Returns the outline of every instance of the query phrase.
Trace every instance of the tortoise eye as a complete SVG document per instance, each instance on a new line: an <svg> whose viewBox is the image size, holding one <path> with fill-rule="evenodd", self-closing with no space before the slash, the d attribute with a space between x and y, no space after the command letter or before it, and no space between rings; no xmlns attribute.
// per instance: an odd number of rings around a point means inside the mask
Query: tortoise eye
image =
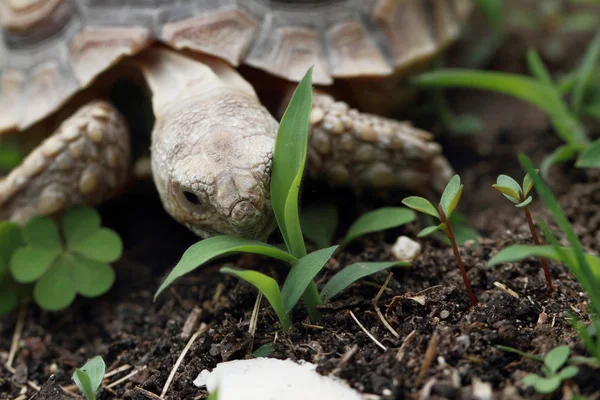
<svg viewBox="0 0 600 400"><path fill-rule="evenodd" d="M199 205L201 202L197 195L189 191L185 190L184 189L183 194L184 198L190 203L193 205Z"/></svg>

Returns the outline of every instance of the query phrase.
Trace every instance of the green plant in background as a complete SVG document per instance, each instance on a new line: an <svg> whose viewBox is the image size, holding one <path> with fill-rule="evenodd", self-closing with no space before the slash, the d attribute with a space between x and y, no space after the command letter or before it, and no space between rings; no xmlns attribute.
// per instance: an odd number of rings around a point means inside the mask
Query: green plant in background
<svg viewBox="0 0 600 400"><path fill-rule="evenodd" d="M477 306L477 301L472 291L468 277L459 253L454 233L449 218L457 206L463 191L463 186L461 183L459 175L454 175L447 185L438 204L437 209L427 199L416 196L411 196L402 200L402 203L414 210L427 214L439 220L440 224L428 227L422 230L417 236L422 237L427 236L439 230L443 231L446 235L451 243L456 260L461 272L472 306Z"/></svg>
<svg viewBox="0 0 600 400"><path fill-rule="evenodd" d="M560 246L556 238L544 222L540 219L538 223L543 231L546 238L551 244L546 246L526 245L515 245L507 247L499 252L488 262L489 266L507 262L519 261L529 257L542 257L558 261L566 265L576 278L586 292L590 300L591 308L591 323L588 327L584 322L576 320L571 314L566 315L577 331L582 341L590 355L595 358L600 366L600 336L594 333L600 331L600 273L600 257L585 253L581 244L558 202L552 192L537 173L531 161L527 156L520 154L519 159L521 164L531 179L537 192L551 213L556 223L562 231L571 246L569 247Z"/></svg>
<svg viewBox="0 0 600 400"><path fill-rule="evenodd" d="M309 114L312 107L312 67L297 86L280 123L275 146L270 190L273 208L277 223L285 242L285 249L254 240L228 235L217 236L199 241L188 249L157 290L155 298L178 278L217 258L241 252L263 255L286 262L291 268L281 290L274 279L260 272L227 267L220 268L222 273L234 276L255 286L267 299L277 316L284 330L290 329L292 324L289 313L302 297L312 322L319 321L320 315L316 307L331 298L353 282L365 276L393 266L407 266L407 263L394 262L376 263L358 263L360 267L352 265L341 270L331 279L332 283L319 293L313 279L321 270L338 247L330 245L307 254L302 228L299 216L298 197L306 159L308 143ZM389 221L377 212L365 216L350 229L344 244L360 235L377 229L389 227ZM405 211L402 219L396 218L396 224L414 219L414 212L411 219ZM328 243L332 230L319 238L320 244Z"/></svg>
<svg viewBox="0 0 600 400"><path fill-rule="evenodd" d="M531 386L539 393L547 394L553 392L560 387L561 383L576 376L579 372L578 367L571 365L566 367L565 365L569 357L570 350L568 346L565 345L556 347L548 352L544 358L544 365L542 369L544 376L533 374L529 374L522 379L522 383L527 386Z"/></svg>
<svg viewBox="0 0 600 400"><path fill-rule="evenodd" d="M533 200L529 193L533 187L533 182L529 174L526 174L523 180L522 187L512 178L506 175L499 175L497 179L497 183L491 186L503 194L508 199L515 203L515 207L523 209L535 244L539 246L541 243L538 237L528 206ZM555 289L552 283L552 280L549 268L544 258L539 258L545 275L547 289L548 293L552 293Z"/></svg>
<svg viewBox="0 0 600 400"><path fill-rule="evenodd" d="M4 311L10 311L19 302L19 286L32 287L32 297L42 309L53 311L63 309L70 305L77 294L87 297L97 297L107 292L114 283L115 273L110 264L120 258L123 248L120 237L112 230L101 227L101 218L97 211L91 208L83 207L68 210L62 218L60 225L49 217L35 217L21 228L11 222L0 222L0 286L5 285L9 289L0 296L0 308Z"/></svg>
<svg viewBox="0 0 600 400"><path fill-rule="evenodd" d="M87 361L81 368L76 369L72 377L74 381L87 400L96 400L97 392L104 378L105 372L105 364L101 356L97 356Z"/></svg>
<svg viewBox="0 0 600 400"><path fill-rule="evenodd" d="M600 167L600 139L593 142L589 140L582 121L584 117L598 117L598 110L600 102L600 87L592 84L600 56L600 30L589 46L579 66L570 79L560 85L555 83L535 50L528 51L527 58L532 77L509 73L463 69L442 69L422 74L410 80L410 84L424 88L434 88L455 87L491 90L527 101L546 113L550 119L558 136L565 142L544 160L541 167L542 176L546 176L549 169L553 164L577 158L576 166L580 168ZM565 101L565 97L570 97L570 102Z"/></svg>

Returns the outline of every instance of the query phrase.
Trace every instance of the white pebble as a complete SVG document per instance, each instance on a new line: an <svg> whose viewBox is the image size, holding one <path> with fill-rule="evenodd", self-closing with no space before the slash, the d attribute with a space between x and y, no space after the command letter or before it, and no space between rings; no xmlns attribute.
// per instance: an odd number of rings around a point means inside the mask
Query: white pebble
<svg viewBox="0 0 600 400"><path fill-rule="evenodd" d="M415 260L421 253L421 244L411 239L406 236L400 236L396 241L391 249L393 254L398 261L407 262L411 262Z"/></svg>

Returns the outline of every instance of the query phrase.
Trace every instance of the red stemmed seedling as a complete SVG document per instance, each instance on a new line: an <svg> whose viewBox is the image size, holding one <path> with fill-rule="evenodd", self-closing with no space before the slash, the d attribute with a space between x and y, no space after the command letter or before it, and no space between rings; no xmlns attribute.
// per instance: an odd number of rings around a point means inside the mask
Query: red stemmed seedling
<svg viewBox="0 0 600 400"><path fill-rule="evenodd" d="M523 209L535 244L540 245L541 243L537 234L528 206L533 201L532 197L528 195L533 187L533 182L529 174L526 174L523 180L522 186L512 178L506 175L499 175L497 179L497 183L492 186L515 204L515 207ZM540 260L545 276L548 293L552 293L555 289L552 283L551 275L546 261L542 257Z"/></svg>
<svg viewBox="0 0 600 400"><path fill-rule="evenodd" d="M450 223L450 216L458 204L463 191L463 186L461 183L459 175L454 175L445 188L437 208L430 202L424 198L416 196L411 196L402 200L402 203L413 210L427 214L439 220L441 224L428 227L422 230L417 237L425 237L439 230L443 231L447 236L452 245L454 255L461 272L472 306L476 306L478 303L473 293L464 265L460 256L456 242L455 236Z"/></svg>

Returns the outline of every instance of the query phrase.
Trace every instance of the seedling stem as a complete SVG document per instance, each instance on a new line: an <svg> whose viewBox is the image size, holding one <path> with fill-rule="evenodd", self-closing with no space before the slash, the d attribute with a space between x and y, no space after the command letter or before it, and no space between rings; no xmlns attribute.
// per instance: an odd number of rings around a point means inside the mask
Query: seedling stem
<svg viewBox="0 0 600 400"><path fill-rule="evenodd" d="M469 280L461 258L459 252L456 242L453 230L452 230L450 222L446 216L441 203L438 203L438 211L440 218L441 222L445 225L445 229L447 236L451 243L456 260L461 272L472 306L477 306L478 304L477 300L473 294Z"/></svg>
<svg viewBox="0 0 600 400"><path fill-rule="evenodd" d="M535 244L539 246L541 243L537 234L532 218L531 214L527 206L523 207L530 230ZM548 294L551 294L555 289L552 283L551 276L548 265L544 258L540 258L541 263L544 271L547 287ZM521 190L519 191L519 195L521 202L526 201L525 197Z"/></svg>

